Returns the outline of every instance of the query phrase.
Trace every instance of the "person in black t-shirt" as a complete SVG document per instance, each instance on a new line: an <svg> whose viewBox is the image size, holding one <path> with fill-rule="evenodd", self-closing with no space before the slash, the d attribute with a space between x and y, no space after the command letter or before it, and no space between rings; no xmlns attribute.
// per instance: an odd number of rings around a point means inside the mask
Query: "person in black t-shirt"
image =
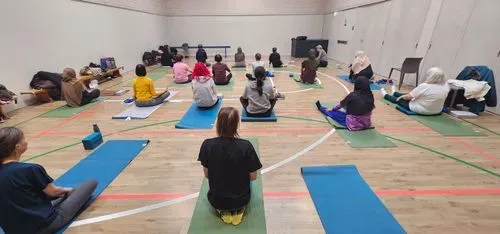
<svg viewBox="0 0 500 234"><path fill-rule="evenodd" d="M27 143L22 132L19 128L7 127L0 129L0 220L0 226L7 234L16 233L55 233L72 220L77 213L87 201L97 186L97 182L93 180L86 181L75 188L65 188L59 187L53 184L53 180L47 173L43 167L37 164L25 163L18 162L21 156L27 149Z"/></svg>
<svg viewBox="0 0 500 234"><path fill-rule="evenodd" d="M277 49L275 46L273 49L272 47L272 52L269 56L269 65L272 65L274 69L275 68L278 68L283 66L283 62L281 60L280 55L277 51Z"/></svg>
<svg viewBox="0 0 500 234"><path fill-rule="evenodd" d="M251 186L250 182L257 178L257 172L262 166L257 154L253 146L248 140L240 139L237 131L240 117L238 111L232 107L224 107L219 112L216 126L218 137L205 140L201 147L198 160L201 162L205 176L209 181L209 190L207 196L210 203L219 213L222 220L226 223L236 225L241 223L246 205L249 203L251 195Z"/></svg>

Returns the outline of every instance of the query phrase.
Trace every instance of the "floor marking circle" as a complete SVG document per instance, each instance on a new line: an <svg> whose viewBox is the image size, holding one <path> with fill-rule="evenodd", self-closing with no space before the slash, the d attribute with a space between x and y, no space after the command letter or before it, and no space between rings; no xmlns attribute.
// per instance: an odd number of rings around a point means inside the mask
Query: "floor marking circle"
<svg viewBox="0 0 500 234"><path fill-rule="evenodd" d="M181 203L185 201L193 199L199 197L199 192L195 193L178 198L142 207L138 208L96 217L92 218L85 219L73 222L70 226L70 228L107 221L133 215L150 211L170 206ZM261 170L261 174L265 174L294 160L302 156L322 143L336 131L334 127L332 129L318 140L307 147L286 159L283 160L271 166ZM350 92L348 88L343 84L334 78L324 73L317 72L322 75L330 78L340 84L346 91L348 93Z"/></svg>

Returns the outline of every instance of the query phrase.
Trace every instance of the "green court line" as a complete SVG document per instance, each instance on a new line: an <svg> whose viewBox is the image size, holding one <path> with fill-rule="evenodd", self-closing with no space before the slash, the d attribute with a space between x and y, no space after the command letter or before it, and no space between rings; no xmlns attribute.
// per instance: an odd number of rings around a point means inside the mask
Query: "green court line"
<svg viewBox="0 0 500 234"><path fill-rule="evenodd" d="M287 116L285 116L277 115L278 118L285 118L298 120L302 120L314 122L325 123L329 123L326 121L313 119L301 117Z"/></svg>
<svg viewBox="0 0 500 234"><path fill-rule="evenodd" d="M170 123L175 123L181 120L171 120L169 121L165 121L151 124L143 125L118 131L116 132L103 135L104 137L113 135L117 133L120 133L134 130L148 127L153 126ZM50 154L56 152L69 148L73 146L81 144L81 141L64 146L55 149L41 154L36 155L27 159L22 160L21 162L25 162L33 160Z"/></svg>
<svg viewBox="0 0 500 234"><path fill-rule="evenodd" d="M477 127L487 131L494 134L498 136L500 136L500 133L494 131L482 126L469 121L465 119L459 119L461 120Z"/></svg>
<svg viewBox="0 0 500 234"><path fill-rule="evenodd" d="M500 174L494 172L477 165L470 163L450 155L440 152L424 146L397 138L385 135L388 138L401 142L408 144L415 147L429 151L439 155L456 161L466 165L477 169L497 177L500 177Z"/></svg>

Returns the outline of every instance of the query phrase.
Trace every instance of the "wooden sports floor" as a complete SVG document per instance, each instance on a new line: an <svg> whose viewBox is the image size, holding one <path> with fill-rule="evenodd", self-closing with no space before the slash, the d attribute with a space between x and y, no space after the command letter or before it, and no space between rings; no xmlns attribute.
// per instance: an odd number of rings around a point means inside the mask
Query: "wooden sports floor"
<svg viewBox="0 0 500 234"><path fill-rule="evenodd" d="M289 76L289 72L275 72L275 83L278 90L286 95L286 99L277 103L276 110L279 120L275 123L241 123L240 137L257 137L260 143L261 160L265 168L273 167L262 176L265 201L265 210L268 233L325 233L320 220L300 173L301 166L355 164L366 181L408 233L500 233L500 156L499 149L500 117L486 113L476 120L471 120L474 129L483 133L485 137L445 137L377 100L373 118L377 130L391 138L398 148L378 149L353 149L326 123L313 104L317 99L331 102L340 100L352 86L335 77L348 72L330 68L320 70L319 76L323 89L302 89ZM111 116L119 113L127 107L119 101L131 95L113 97L69 118L46 118L39 115L60 106L62 102L26 107L11 113L12 119L0 126L17 126L23 129L30 146L23 159L29 162L42 164L55 179L89 154L78 142L92 130L92 124L97 123L104 134L110 134L104 139L150 139L151 143L113 182L98 200L79 217L79 226L68 229L67 233L186 233L197 198L168 204L169 200L183 198L199 191L203 176L202 169L197 159L199 148L203 140L215 136L215 130L177 130L174 126L191 104L191 87L170 88L179 92L172 102L167 103L145 120L112 120ZM226 96L222 106L241 107L238 100L246 83L245 71L234 71L236 82L233 89L220 91ZM129 86L134 72L127 72L123 78L103 84L100 89L115 90ZM170 73L155 82L157 89L166 87L173 81ZM292 156L301 156L277 168L272 166ZM299 67L289 66L290 71L299 72ZM325 135L327 140L317 144ZM191 66L194 60L187 60Z"/></svg>

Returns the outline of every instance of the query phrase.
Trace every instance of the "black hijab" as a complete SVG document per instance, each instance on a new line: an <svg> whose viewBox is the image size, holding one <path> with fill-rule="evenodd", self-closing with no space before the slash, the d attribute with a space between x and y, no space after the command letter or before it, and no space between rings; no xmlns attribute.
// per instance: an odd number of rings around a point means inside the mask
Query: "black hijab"
<svg viewBox="0 0 500 234"><path fill-rule="evenodd" d="M375 108L374 101L374 97L372 92L370 88L370 82L368 78L361 76L357 77L355 82L354 91L352 92L343 99L340 104L346 109L346 113L350 115L362 115L366 114L370 112Z"/></svg>

